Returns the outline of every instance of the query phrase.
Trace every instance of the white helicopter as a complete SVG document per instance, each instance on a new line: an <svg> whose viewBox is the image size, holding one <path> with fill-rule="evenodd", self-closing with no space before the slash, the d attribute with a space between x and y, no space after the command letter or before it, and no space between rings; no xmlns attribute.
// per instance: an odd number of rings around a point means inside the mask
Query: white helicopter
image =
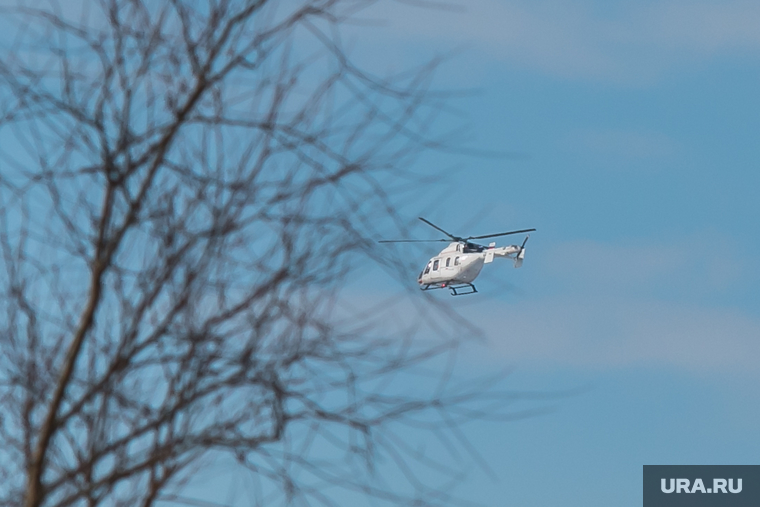
<svg viewBox="0 0 760 507"><path fill-rule="evenodd" d="M439 254L431 259L418 277L418 282L422 291L446 288L450 289L453 296L472 294L478 292L472 282L480 273L484 264L493 262L494 257L505 257L513 260L515 269L521 266L525 255L525 245L529 237L527 234L521 245L511 245L497 248L494 241L487 246L477 245L469 240L490 238L516 234L532 232L537 229L527 229L480 236L461 237L452 235L424 218L417 217L422 221L446 235L450 239L422 240L383 240L379 243L412 242L451 242Z"/></svg>

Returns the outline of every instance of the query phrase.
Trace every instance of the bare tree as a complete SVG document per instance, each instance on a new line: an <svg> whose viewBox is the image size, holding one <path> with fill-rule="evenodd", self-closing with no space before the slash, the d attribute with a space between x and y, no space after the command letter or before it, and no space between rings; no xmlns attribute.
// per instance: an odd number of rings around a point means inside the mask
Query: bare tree
<svg viewBox="0 0 760 507"><path fill-rule="evenodd" d="M271 505L273 490L284 494L285 501L331 503L330 483L387 502L445 503L451 498L440 485L458 475L398 435L393 425L451 430L445 441L456 440L458 419L478 414L460 412L473 389L423 391L406 383L430 362L444 375L436 358L457 344L451 337L413 342L410 334L377 325L377 315L356 316L338 305L344 275L359 261L391 265L367 246L378 230L397 220L387 186L409 177L402 169L426 143L426 128L438 107L427 91L427 69L386 79L369 76L353 66L340 45L340 26L370 0L207 0L201 1L75 0L32 7L21 5L3 10L5 56L0 63L0 147L1 347L0 504L10 506L149 505L182 499L183 486L213 460L228 458L263 480L260 502ZM416 476L410 460L438 469L446 479L433 485ZM405 484L383 485L384 468L400 471Z"/></svg>

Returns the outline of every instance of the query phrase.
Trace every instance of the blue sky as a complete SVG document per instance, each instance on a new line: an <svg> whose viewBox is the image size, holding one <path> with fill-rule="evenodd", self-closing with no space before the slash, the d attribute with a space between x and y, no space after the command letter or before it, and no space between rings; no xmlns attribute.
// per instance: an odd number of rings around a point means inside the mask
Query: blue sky
<svg viewBox="0 0 760 507"><path fill-rule="evenodd" d="M518 158L430 155L414 169L441 178L404 207L412 221L418 213L456 234L481 234L535 226L522 270L494 262L478 281L479 294L451 301L460 312L483 327L490 341L467 356L469 368L514 368L504 384L507 388L557 390L582 386L583 392L554 403L550 414L517 422L471 425L470 437L499 476L495 481L476 469L460 490L486 505L641 505L642 464L756 464L760 448L758 374L760 355L760 275L756 261L760 245L757 192L760 187L760 3L740 1L674 1L644 2L471 0L462 6L429 10L397 2L367 17L388 21L352 42L357 55L376 72L397 70L435 54L452 54L437 74L436 87L475 91L454 103L466 128L462 143L473 149L514 151ZM436 251L435 246L408 250L423 265ZM420 238L436 236L421 223L412 230Z"/></svg>
<svg viewBox="0 0 760 507"><path fill-rule="evenodd" d="M466 427L467 435L494 473L475 467L457 488L458 495L487 506L639 506L642 501L642 464L757 464L760 453L760 371L760 269L757 264L760 239L758 194L760 176L760 3L748 1L659 0L627 1L464 0L423 9L430 2L386 1L359 16L369 22L346 28L345 41L358 65L379 75L419 65L438 55L445 55L431 88L466 92L451 101L452 111L438 117L440 131L459 127L456 151L425 154L411 170L433 178L431 184L405 192L399 207L416 238L437 238L437 233L415 219L420 214L455 234L484 234L534 227L523 268L515 270L509 262L494 262L477 281L479 294L453 299L442 290L413 297L446 300L466 318L480 326L488 340L462 352L459 376L510 370L498 388L549 393L573 392L539 404L548 413L514 422L474 422ZM358 271L348 290L372 303L401 292L380 270ZM246 506L244 477L231 478L222 469L196 485L197 496L220 501L220 490ZM418 271L437 250L435 245L399 247L414 263L407 282L413 286ZM510 152L510 157L467 155L462 148L484 152Z"/></svg>

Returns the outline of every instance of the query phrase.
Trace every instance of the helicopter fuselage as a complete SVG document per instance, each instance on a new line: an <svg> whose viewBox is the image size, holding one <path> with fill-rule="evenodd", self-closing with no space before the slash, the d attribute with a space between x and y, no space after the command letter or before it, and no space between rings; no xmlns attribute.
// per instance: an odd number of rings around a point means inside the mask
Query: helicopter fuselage
<svg viewBox="0 0 760 507"><path fill-rule="evenodd" d="M495 257L504 257L512 259L516 268L522 265L525 252L525 245L529 237L525 237L521 246L513 245L497 248L493 242L486 246L469 241L531 232L537 230L533 228L484 235L463 237L455 236L422 217L417 218L447 236L452 242L437 255L431 259L418 277L418 283L423 291L446 288L451 290L452 296L471 294L478 292L472 283L477 277L485 264L493 262ZM448 241L445 239L400 239L396 240L380 240L379 243L407 243Z"/></svg>
<svg viewBox="0 0 760 507"><path fill-rule="evenodd" d="M515 245L496 248L494 242L487 247L465 242L452 242L436 256L430 260L418 277L418 282L423 289L440 288L460 284L470 285L480 273L485 263L492 262L494 257L507 257L514 258L518 267L522 260L524 249Z"/></svg>

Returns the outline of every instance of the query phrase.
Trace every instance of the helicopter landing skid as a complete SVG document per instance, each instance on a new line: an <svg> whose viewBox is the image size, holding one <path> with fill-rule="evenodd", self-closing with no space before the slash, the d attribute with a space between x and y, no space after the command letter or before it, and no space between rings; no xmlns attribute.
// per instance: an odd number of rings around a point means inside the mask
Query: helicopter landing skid
<svg viewBox="0 0 760 507"><path fill-rule="evenodd" d="M456 296L473 294L478 292L474 285L470 283L465 284L457 285L451 285L447 287L451 290L451 295ZM465 290L470 289L466 292L459 292L457 291Z"/></svg>
<svg viewBox="0 0 760 507"><path fill-rule="evenodd" d="M437 289L442 289L447 288L451 290L451 295L456 296L473 294L478 292L474 285L470 283L466 283L464 284L453 285L441 284L428 284L421 288L421 290L425 291ZM466 289L470 289L465 292L458 292Z"/></svg>

